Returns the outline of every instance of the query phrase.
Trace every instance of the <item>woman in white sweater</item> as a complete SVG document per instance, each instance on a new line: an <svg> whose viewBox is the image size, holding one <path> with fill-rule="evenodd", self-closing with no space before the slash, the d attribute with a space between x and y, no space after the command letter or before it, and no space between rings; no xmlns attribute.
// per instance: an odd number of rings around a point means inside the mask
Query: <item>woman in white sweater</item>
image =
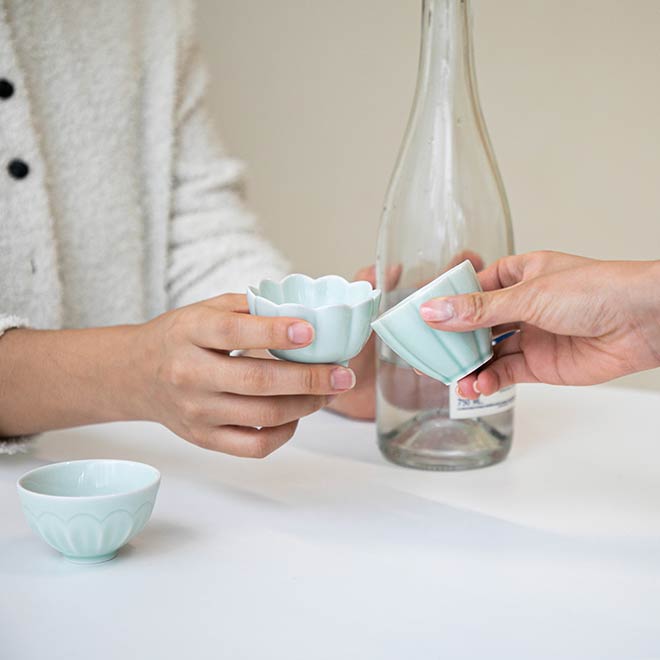
<svg viewBox="0 0 660 660"><path fill-rule="evenodd" d="M313 339L309 323L249 317L243 296L217 294L245 290L247 284L269 276L281 276L288 266L259 234L240 197L241 165L221 152L210 128L205 102L206 79L194 41L191 8L187 0L64 0L60 2L0 0L0 336L0 451L11 452L22 447L22 437L49 429L110 420L147 419L161 422L186 439L204 447L244 456L264 456L290 438L300 417L328 404L335 395L352 389L357 381L352 369L301 365L229 355L231 350L302 347ZM343 412L369 416L374 404L359 393L341 403Z"/></svg>

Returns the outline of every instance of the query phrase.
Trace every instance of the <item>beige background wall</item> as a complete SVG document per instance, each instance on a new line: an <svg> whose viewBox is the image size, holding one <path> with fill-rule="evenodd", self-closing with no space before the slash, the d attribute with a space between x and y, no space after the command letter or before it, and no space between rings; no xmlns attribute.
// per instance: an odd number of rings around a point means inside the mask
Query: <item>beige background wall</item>
<svg viewBox="0 0 660 660"><path fill-rule="evenodd" d="M381 204L401 139L412 98L418 56L420 0L199 0L200 35L213 78L212 105L227 149L249 163L248 191L251 204L260 216L267 234L289 257L297 270L313 274L337 273L348 275L373 260ZM651 0L474 0L477 69L483 108L511 202L518 252L549 247L604 258L660 258L660 1ZM660 387L660 371L628 379L629 384Z"/></svg>

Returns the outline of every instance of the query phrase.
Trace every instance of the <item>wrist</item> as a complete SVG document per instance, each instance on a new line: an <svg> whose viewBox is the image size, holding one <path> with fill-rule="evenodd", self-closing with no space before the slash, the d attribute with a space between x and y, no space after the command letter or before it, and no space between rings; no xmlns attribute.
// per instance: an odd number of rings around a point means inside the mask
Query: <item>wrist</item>
<svg viewBox="0 0 660 660"><path fill-rule="evenodd" d="M0 373L4 376L0 380L0 436L29 434L59 428L104 422L138 419L142 417L139 405L139 381L135 376L136 369L135 360L130 349L136 332L136 326L118 326L114 327L59 330L18 329L7 332L0 341Z"/></svg>
<svg viewBox="0 0 660 660"><path fill-rule="evenodd" d="M637 345L639 356L638 371L660 367L660 261L638 262L637 276L630 282L628 294L632 304L629 313L632 327L636 330L638 340Z"/></svg>
<svg viewBox="0 0 660 660"><path fill-rule="evenodd" d="M151 420L149 403L151 384L154 379L150 377L151 371L151 358L148 343L145 337L145 324L137 324L112 328L116 331L115 344L120 356L113 370L116 379L113 388L117 395L114 405L120 419L128 421L145 420Z"/></svg>

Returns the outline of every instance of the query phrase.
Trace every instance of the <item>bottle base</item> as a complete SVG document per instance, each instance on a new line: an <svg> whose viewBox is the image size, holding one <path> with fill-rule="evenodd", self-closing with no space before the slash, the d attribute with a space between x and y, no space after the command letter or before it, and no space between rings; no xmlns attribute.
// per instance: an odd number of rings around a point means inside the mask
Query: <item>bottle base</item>
<svg viewBox="0 0 660 660"><path fill-rule="evenodd" d="M502 434L482 420L454 420L432 416L425 420L416 419L408 428L399 428L395 434L379 435L379 447L383 455L390 461L401 466L424 470L447 471L457 471L482 468L504 461L511 447L511 436Z"/></svg>

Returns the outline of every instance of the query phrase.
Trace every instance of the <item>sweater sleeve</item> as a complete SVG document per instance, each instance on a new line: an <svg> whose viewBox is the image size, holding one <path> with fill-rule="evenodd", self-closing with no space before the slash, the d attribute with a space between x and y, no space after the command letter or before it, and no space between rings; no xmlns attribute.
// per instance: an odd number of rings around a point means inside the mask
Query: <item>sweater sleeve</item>
<svg viewBox="0 0 660 660"><path fill-rule="evenodd" d="M14 454L27 451L33 436L19 436L17 437L0 437L0 454ZM0 313L0 341L3 334L8 330L21 327L28 327L28 320L15 315Z"/></svg>
<svg viewBox="0 0 660 660"><path fill-rule="evenodd" d="M179 95L176 112L176 129L172 213L169 231L167 284L170 307L176 307L227 292L244 292L247 286L265 277L279 278L287 272L289 266L278 252L260 233L255 218L247 209L242 198L243 164L224 154L212 127L206 103L207 75L197 47L193 42L189 48L183 48Z"/></svg>

